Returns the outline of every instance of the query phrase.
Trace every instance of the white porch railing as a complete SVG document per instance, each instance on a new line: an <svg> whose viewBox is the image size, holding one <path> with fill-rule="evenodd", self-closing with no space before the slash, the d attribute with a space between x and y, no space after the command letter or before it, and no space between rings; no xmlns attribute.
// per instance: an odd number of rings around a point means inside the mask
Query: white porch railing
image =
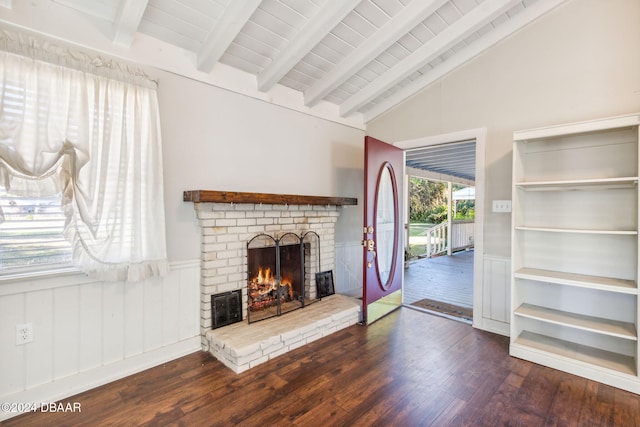
<svg viewBox="0 0 640 427"><path fill-rule="evenodd" d="M424 244L425 248L424 253L418 254L423 257L431 257L440 254L449 252L449 243L447 238L448 232L448 222L443 222L420 233L417 245ZM473 247L474 243L474 220L462 220L452 222L452 251Z"/></svg>
<svg viewBox="0 0 640 427"><path fill-rule="evenodd" d="M470 248L474 246L474 220L459 220L453 221L452 236L452 252L460 249Z"/></svg>
<svg viewBox="0 0 640 427"><path fill-rule="evenodd" d="M443 252L447 252L448 249L447 244L448 224L446 221L427 230L420 234L425 234L426 238L426 256L431 257L438 254Z"/></svg>

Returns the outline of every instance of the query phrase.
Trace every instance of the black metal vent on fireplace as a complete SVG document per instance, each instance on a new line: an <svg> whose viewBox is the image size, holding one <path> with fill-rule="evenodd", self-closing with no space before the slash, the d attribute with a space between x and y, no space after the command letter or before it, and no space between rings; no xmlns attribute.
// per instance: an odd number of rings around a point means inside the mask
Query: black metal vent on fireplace
<svg viewBox="0 0 640 427"><path fill-rule="evenodd" d="M211 295L212 327L214 329L234 323L242 321L242 315L241 290L235 290L224 293Z"/></svg>

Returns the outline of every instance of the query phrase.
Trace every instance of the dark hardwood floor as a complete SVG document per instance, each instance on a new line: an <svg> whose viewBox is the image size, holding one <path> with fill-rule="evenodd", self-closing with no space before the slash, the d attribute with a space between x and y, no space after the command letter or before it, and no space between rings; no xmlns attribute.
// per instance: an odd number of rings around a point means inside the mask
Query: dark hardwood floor
<svg viewBox="0 0 640 427"><path fill-rule="evenodd" d="M75 396L63 401L81 403L81 413L31 413L5 421L6 426L89 425L282 426L425 426L429 425L518 426L640 426L640 396L535 364L508 357L508 338L472 329L469 325L402 307L369 327L353 326L279 357L237 376L206 353L199 352Z"/></svg>

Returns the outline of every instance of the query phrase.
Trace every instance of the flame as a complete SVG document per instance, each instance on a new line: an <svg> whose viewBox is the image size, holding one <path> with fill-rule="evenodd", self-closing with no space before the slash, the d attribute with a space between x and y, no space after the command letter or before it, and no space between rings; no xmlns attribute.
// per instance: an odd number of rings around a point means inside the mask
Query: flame
<svg viewBox="0 0 640 427"><path fill-rule="evenodd" d="M276 278L270 268L265 268L259 267L257 275L249 281L252 286L251 292L255 293L255 296L267 294L278 289ZM292 280L287 277L283 277L280 282L280 287L288 287L287 292L289 295L289 300L293 300L293 287Z"/></svg>
<svg viewBox="0 0 640 427"><path fill-rule="evenodd" d="M266 267L264 271L262 268L263 267L259 267L258 275L256 277L256 283L261 284L270 284L274 285L275 283L275 278L273 274L271 273L271 269Z"/></svg>

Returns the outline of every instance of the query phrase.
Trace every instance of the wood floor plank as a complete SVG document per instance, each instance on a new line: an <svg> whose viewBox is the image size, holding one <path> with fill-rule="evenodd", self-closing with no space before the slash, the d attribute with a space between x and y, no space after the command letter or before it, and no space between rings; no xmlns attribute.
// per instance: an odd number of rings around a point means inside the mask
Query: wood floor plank
<svg viewBox="0 0 640 427"><path fill-rule="evenodd" d="M207 353L198 352L69 398L62 402L82 404L81 413L32 413L10 419L1 424L9 426L76 425L86 426L127 425L288 426L456 426L461 425L484 426L507 425L536 426L640 426L640 396L508 356L508 338L477 330L466 324L402 307L368 327L355 325L278 357L241 374L235 374Z"/></svg>
<svg viewBox="0 0 640 427"><path fill-rule="evenodd" d="M567 374L563 375L547 417L545 424L547 426L566 426L570 425L579 419L581 407L574 404L574 402L580 402L584 401L585 391L587 380L583 378Z"/></svg>

